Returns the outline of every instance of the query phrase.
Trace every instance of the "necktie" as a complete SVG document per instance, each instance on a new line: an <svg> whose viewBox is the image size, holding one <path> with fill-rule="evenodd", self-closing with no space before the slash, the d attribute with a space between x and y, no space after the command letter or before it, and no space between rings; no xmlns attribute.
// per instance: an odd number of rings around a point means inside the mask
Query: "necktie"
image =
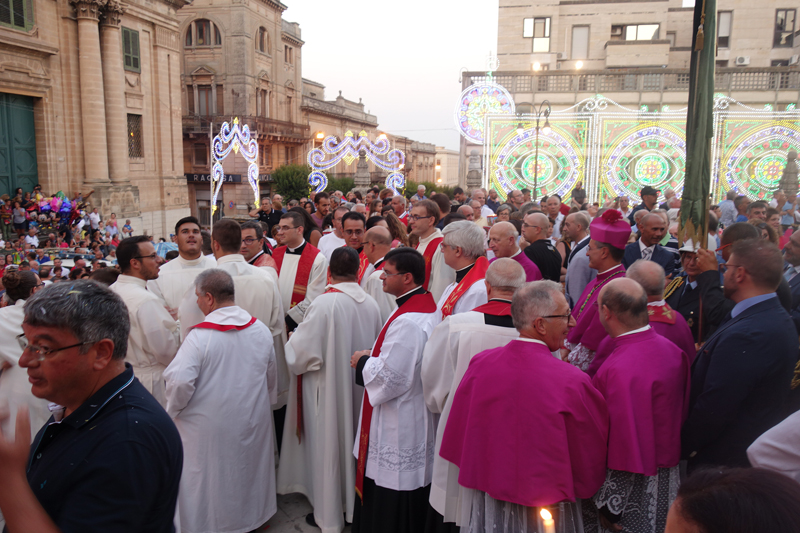
<svg viewBox="0 0 800 533"><path fill-rule="evenodd" d="M784 276L787 282L791 280L795 275L797 273L796 268L790 265L785 269Z"/></svg>
<svg viewBox="0 0 800 533"><path fill-rule="evenodd" d="M642 253L642 259L646 261L651 259L652 254L653 250L652 248L646 248Z"/></svg>

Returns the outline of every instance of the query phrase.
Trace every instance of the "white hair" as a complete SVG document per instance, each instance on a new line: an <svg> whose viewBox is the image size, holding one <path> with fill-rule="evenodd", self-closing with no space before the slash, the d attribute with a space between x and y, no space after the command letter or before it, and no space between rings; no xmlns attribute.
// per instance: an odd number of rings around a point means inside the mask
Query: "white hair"
<svg viewBox="0 0 800 533"><path fill-rule="evenodd" d="M563 294L559 283L548 280L542 280L529 283L518 289L513 296L511 309L513 321L517 330L524 328L540 317L552 315L556 312L557 307L556 294Z"/></svg>
<svg viewBox="0 0 800 533"><path fill-rule="evenodd" d="M443 242L447 246L454 247L460 247L465 256L474 259L484 255L485 251L485 232L483 229L472 222L463 220L449 223L442 231L444 238Z"/></svg>
<svg viewBox="0 0 800 533"><path fill-rule="evenodd" d="M519 262L509 258L498 258L488 267L485 278L486 282L493 288L509 290L516 290L523 286L526 282L526 274Z"/></svg>

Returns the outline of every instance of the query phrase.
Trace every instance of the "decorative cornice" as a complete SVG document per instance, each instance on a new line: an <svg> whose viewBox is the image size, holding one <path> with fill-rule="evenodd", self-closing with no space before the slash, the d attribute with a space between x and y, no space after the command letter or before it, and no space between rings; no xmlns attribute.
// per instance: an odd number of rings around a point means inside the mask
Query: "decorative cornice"
<svg viewBox="0 0 800 533"><path fill-rule="evenodd" d="M102 11L101 18L101 24L113 27L119 27L121 22L121 18L126 9L119 0L108 0L108 2Z"/></svg>
<svg viewBox="0 0 800 533"><path fill-rule="evenodd" d="M287 42L296 46L301 46L305 43L302 40L284 31L281 36L283 41Z"/></svg>
<svg viewBox="0 0 800 533"><path fill-rule="evenodd" d="M106 4L108 0L69 0L69 2L75 9L77 19L87 19L97 21L99 21L101 11Z"/></svg>

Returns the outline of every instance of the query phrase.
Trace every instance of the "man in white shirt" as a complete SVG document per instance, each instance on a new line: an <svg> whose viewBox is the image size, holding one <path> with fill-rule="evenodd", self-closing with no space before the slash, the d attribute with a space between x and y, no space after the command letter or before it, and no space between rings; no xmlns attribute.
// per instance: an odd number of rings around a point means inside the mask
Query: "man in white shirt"
<svg viewBox="0 0 800 533"><path fill-rule="evenodd" d="M39 241L36 228L32 227L28 229L28 235L25 236L25 243L31 245L35 248L38 248L39 244Z"/></svg>
<svg viewBox="0 0 800 533"><path fill-rule="evenodd" d="M330 265L331 282L326 292L314 299L308 308L304 319L286 345L286 358L291 377L289 401L287 411L287 429L284 433L278 475L278 492L282 494L299 492L307 496L314 512L305 518L309 524L318 526L324 531L342 532L346 521L351 522L354 505L355 460L351 452L354 446L363 387L354 384L354 372L348 364L353 352L368 349L374 344L382 325L376 303L356 282L359 260L357 252L349 247L342 247L334 251Z"/></svg>
<svg viewBox="0 0 800 533"><path fill-rule="evenodd" d="M380 226L376 226L366 231L363 251L373 268L372 273L362 281L361 286L377 303L380 310L381 324L385 323L397 307L395 299L391 294L384 292L382 274L383 264L385 256L392 248L392 236L388 229Z"/></svg>
<svg viewBox="0 0 800 533"><path fill-rule="evenodd" d="M434 324L436 305L431 296L424 288L425 262L419 253L408 248L400 248L389 251L384 262L385 291L397 296L398 308L383 327L372 350L354 352L350 365L356 369L356 383L365 385L359 422L359 434L355 441L357 501L354 506L353 531L361 533L385 533L387 517L398 517L391 530L400 533L417 533L425 529L428 495L431 479L435 429L433 416L425 406L420 375L423 350Z"/></svg>
<svg viewBox="0 0 800 533"><path fill-rule="evenodd" d="M147 289L160 298L172 316L180 323L181 319L181 312L180 305L188 290L193 293L194 280L199 273L206 269L215 267L217 261L212 257L202 256L202 240L200 223L194 216L181 218L175 225L175 241L178 246L178 257L162 265L159 269L158 278L148 281ZM181 326L181 339L188 333L187 327Z"/></svg>
<svg viewBox="0 0 800 533"><path fill-rule="evenodd" d="M495 215L494 211L490 207L485 205L486 195L485 191L482 189L475 189L472 193L472 199L478 202L480 206L480 217L478 217L478 213L476 210L476 220L480 218L487 218Z"/></svg>
<svg viewBox="0 0 800 533"><path fill-rule="evenodd" d="M207 269L196 277L195 298L206 319L190 331L175 358L164 373L167 398L166 410L175 422L183 442L184 457L178 507L182 531L250 531L258 528L277 512L271 408L277 397L277 367L271 332L264 324L236 305L234 281L228 273L219 269Z"/></svg>
<svg viewBox="0 0 800 533"><path fill-rule="evenodd" d="M338 207L333 214L333 231L321 237L318 243L318 249L324 254L325 258L329 261L334 250L345 245L346 243L342 231L342 218L349 210L345 207Z"/></svg>
<svg viewBox="0 0 800 533"><path fill-rule="evenodd" d="M587 214L583 212L578 212L567 215L564 226L564 231L570 238L573 244L567 259L567 271L565 281L565 290L568 301L572 305L577 302L586 286L597 275L597 271L589 267L589 260L586 249L590 239L588 229L591 222Z"/></svg>
<svg viewBox="0 0 800 533"><path fill-rule="evenodd" d="M442 251L446 264L456 272L456 280L446 288L438 302L437 323L448 316L468 311L487 302L487 293L484 279L488 264L484 249L485 235L483 229L467 221L456 221L445 227L443 233L443 242Z"/></svg>
<svg viewBox="0 0 800 533"><path fill-rule="evenodd" d="M551 238L554 243L561 238L561 226L564 216L560 211L562 203L559 195L554 194L548 197L546 205L547 215L550 219L554 221L553 226L553 232Z"/></svg>
<svg viewBox="0 0 800 533"><path fill-rule="evenodd" d="M144 386L162 406L166 405L165 389L162 374L177 352L179 344L178 325L168 312L161 300L146 288L147 281L157 279L159 275L157 255L149 237L143 235L123 239L117 249L118 264L122 273L110 288L120 296L128 309L130 320L130 330L126 360L133 368L134 374Z"/></svg>
<svg viewBox="0 0 800 533"><path fill-rule="evenodd" d="M421 373L425 401L431 413L440 414L436 432L436 447L433 463L433 477L430 496L431 511L438 525L437 531L442 531L446 522L452 529L461 522L458 512L464 494L458 483L458 467L440 457L439 451L453 397L473 356L482 351L501 347L519 336L511 316L511 302L514 291L526 284L526 275L521 265L512 259L500 258L492 262L487 271L485 282L489 300L487 304L464 313L448 317L434 329L424 349Z"/></svg>
<svg viewBox="0 0 800 533"><path fill-rule="evenodd" d="M101 217L96 206L88 216L90 224L92 230L98 229Z"/></svg>
<svg viewBox="0 0 800 533"><path fill-rule="evenodd" d="M445 262L440 246L443 241L442 232L436 228L439 215L439 209L437 204L429 200L422 200L413 207L409 216L411 233L420 239L416 249L422 255L425 261L425 279L422 286L431 293L436 302L446 288L455 278L455 272Z"/></svg>

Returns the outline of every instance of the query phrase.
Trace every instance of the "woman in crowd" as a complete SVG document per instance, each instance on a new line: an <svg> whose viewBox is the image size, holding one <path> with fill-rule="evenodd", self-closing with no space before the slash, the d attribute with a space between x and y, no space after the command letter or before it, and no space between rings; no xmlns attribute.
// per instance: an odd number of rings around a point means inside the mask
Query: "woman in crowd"
<svg viewBox="0 0 800 533"><path fill-rule="evenodd" d="M8 304L0 310L0 366L3 370L0 374L0 404L7 408L10 413L16 413L18 407L25 405L29 410L32 436L36 434L49 418L48 401L33 396L26 369L19 367L18 362L27 343L23 336L22 324L24 316L23 306L28 298L42 287L38 275L31 271L8 270L2 277L2 282L6 292L4 297ZM0 420L0 427L4 436L8 439L13 437L15 429L14 416Z"/></svg>
<svg viewBox="0 0 800 533"><path fill-rule="evenodd" d="M510 221L510 217L512 212L511 206L507 204L502 204L504 205L499 206L496 212L497 216L495 222Z"/></svg>
<svg viewBox="0 0 800 533"><path fill-rule="evenodd" d="M26 233L28 224L27 223L26 210L22 208L21 201L15 200L12 214L13 220L14 228L17 233L18 237L22 238L25 233Z"/></svg>
<svg viewBox="0 0 800 533"><path fill-rule="evenodd" d="M378 199L373 199L369 205L369 217L381 216L382 206L382 202Z"/></svg>
<svg viewBox="0 0 800 533"><path fill-rule="evenodd" d="M749 222L756 227L760 231L761 239L768 240L777 246L779 243L779 235L771 225L759 219L754 219Z"/></svg>
<svg viewBox="0 0 800 533"><path fill-rule="evenodd" d="M111 237L119 233L118 222L115 213L111 213L111 215L105 225L106 227L106 233Z"/></svg>
<svg viewBox="0 0 800 533"><path fill-rule="evenodd" d="M317 225L308 213L301 207L297 206L290 209L289 211L298 213L303 217L306 224L303 237L309 243L316 247L322 235L322 229L317 226ZM280 210L280 207L275 207L275 202L273 202L273 206L276 210ZM280 202L276 203L280 206Z"/></svg>
<svg viewBox="0 0 800 533"><path fill-rule="evenodd" d="M307 201L303 203L303 207L309 215L313 214L314 212L314 206L312 202L308 201Z"/></svg>
<svg viewBox="0 0 800 533"><path fill-rule="evenodd" d="M401 246L409 246L409 237L405 225L400 220L390 207L390 210L384 212L383 217L386 221L389 230L393 239L392 247L395 248Z"/></svg>
<svg viewBox="0 0 800 533"><path fill-rule="evenodd" d="M766 212L766 221L777 233L782 233L783 231L781 224L781 215L776 208L769 207Z"/></svg>

